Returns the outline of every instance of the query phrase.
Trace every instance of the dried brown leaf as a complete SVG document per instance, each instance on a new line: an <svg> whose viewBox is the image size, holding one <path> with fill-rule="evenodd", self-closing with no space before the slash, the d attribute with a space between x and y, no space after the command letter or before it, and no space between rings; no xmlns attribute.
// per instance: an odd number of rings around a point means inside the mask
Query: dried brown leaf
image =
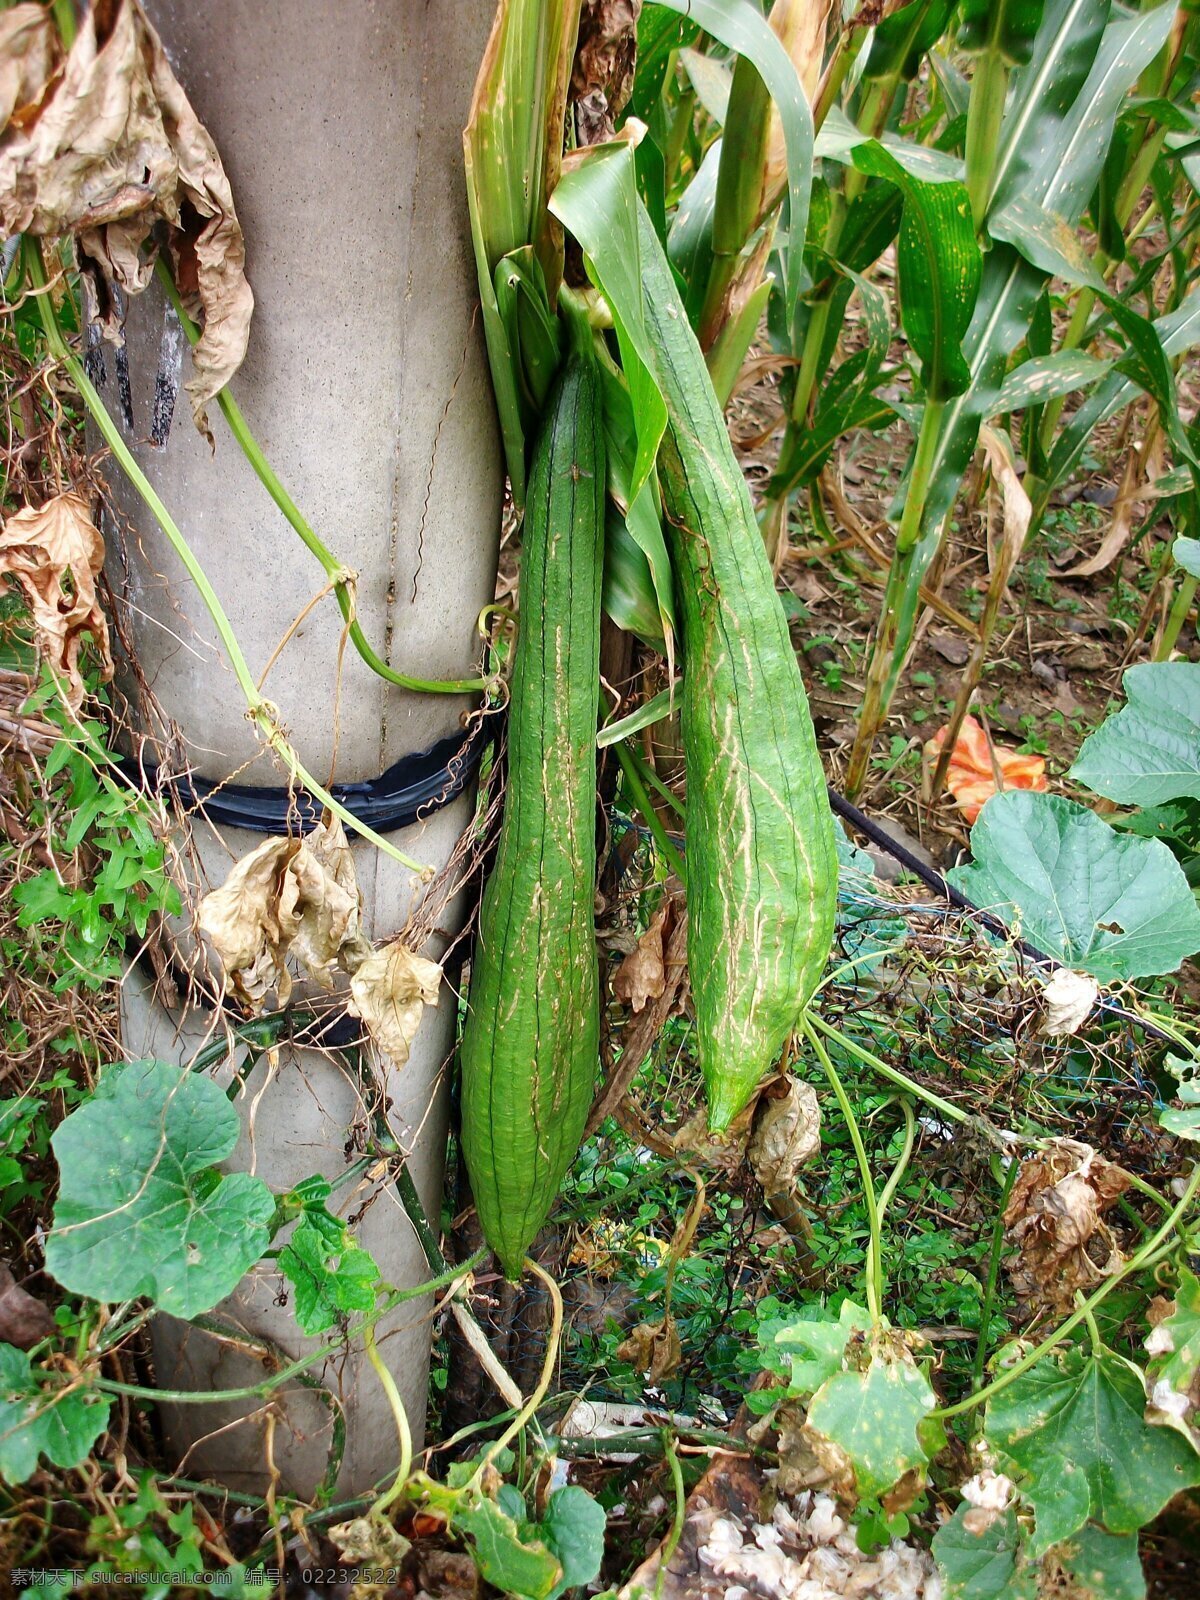
<svg viewBox="0 0 1200 1600"><path fill-rule="evenodd" d="M576 104L578 130L581 143L591 145L612 137L616 119L632 93L636 59L636 28L642 0L583 0L571 81L571 95Z"/></svg>
<svg viewBox="0 0 1200 1600"><path fill-rule="evenodd" d="M769 23L793 62L810 105L815 102L825 50L827 25L832 11L831 0L776 0L770 11ZM776 203L786 183L787 173L786 149L781 120L772 101L766 163L764 172L762 210L764 214Z"/></svg>
<svg viewBox="0 0 1200 1600"><path fill-rule="evenodd" d="M333 987L335 970L352 971L371 954L371 947L359 927L360 900L352 855L340 820L327 812L316 830L305 841L290 865L298 888L296 907L299 919L291 949L320 987L328 991Z"/></svg>
<svg viewBox="0 0 1200 1600"><path fill-rule="evenodd" d="M381 1596L399 1586L389 1575L401 1568L412 1544L383 1517L363 1516L330 1527L329 1536L348 1566L364 1569L349 1588L350 1600L371 1600L375 1596Z"/></svg>
<svg viewBox="0 0 1200 1600"><path fill-rule="evenodd" d="M442 974L439 965L412 952L398 939L379 950L373 952L357 968L351 979L352 1000L349 1010L363 1021L374 1040L398 1067L408 1060L412 1040L420 1023L425 1005L436 1005Z"/></svg>
<svg viewBox="0 0 1200 1600"><path fill-rule="evenodd" d="M209 437L205 406L231 378L245 354L254 299L246 279L244 242L229 184L213 140L198 119L166 60L159 37L135 0L110 0L87 9L60 73L23 115L9 115L0 134L0 226L7 233L25 232L41 236L74 235L91 311L110 340L119 344L124 335L114 287L135 295L146 286L153 270L156 248L149 235L157 222L166 223L177 280L190 309L203 313L203 331L193 353L193 377L187 385L197 426ZM36 75L44 65L33 42L27 75L17 70L14 84L0 80L5 99L37 93Z"/></svg>
<svg viewBox="0 0 1200 1600"><path fill-rule="evenodd" d="M1086 1023L1094 1008L1099 994L1099 986L1096 980L1088 975L1065 968L1058 968L1042 988L1045 1008L1041 1031L1050 1036L1062 1036L1074 1034Z"/></svg>
<svg viewBox="0 0 1200 1600"><path fill-rule="evenodd" d="M53 1316L45 1304L18 1285L7 1265L0 1264L0 1341L21 1349L28 1349L56 1331L56 1324Z"/></svg>
<svg viewBox="0 0 1200 1600"><path fill-rule="evenodd" d="M659 1322L639 1324L617 1349L618 1358L627 1361L651 1382L657 1384L672 1375L678 1367L682 1356L681 1344L673 1317L669 1315Z"/></svg>
<svg viewBox="0 0 1200 1600"><path fill-rule="evenodd" d="M616 998L629 1005L633 1013L641 1013L649 1000L655 1000L663 996L666 980L665 949L667 923L672 910L671 902L667 901L660 908L647 930L639 939L634 949L622 962L613 978L613 991Z"/></svg>
<svg viewBox="0 0 1200 1600"><path fill-rule="evenodd" d="M821 1113L815 1089L801 1079L789 1076L782 1085L782 1093L767 1092L762 1097L747 1153L750 1165L766 1196L789 1192L794 1188L798 1170L819 1152L821 1144Z"/></svg>
<svg viewBox="0 0 1200 1600"><path fill-rule="evenodd" d="M359 923L359 899L353 861L340 821L327 815L308 839L269 838L233 867L223 886L203 897L198 912L199 925L210 939L225 968L226 987L255 1009L273 988L285 1005L293 987L286 960L293 955L320 988L332 989L335 970L353 971L373 953Z"/></svg>
<svg viewBox="0 0 1200 1600"><path fill-rule="evenodd" d="M293 982L286 966L287 953L299 927L297 877L288 870L302 847L301 840L277 836L266 840L233 866L223 886L203 897L196 916L200 927L211 941L224 967L226 991L235 993L248 1007L259 1008L270 990L276 989L281 1006L287 1002Z"/></svg>
<svg viewBox="0 0 1200 1600"><path fill-rule="evenodd" d="M26 122L41 100L59 57L58 35L50 9L41 4L23 3L0 15L0 128L12 121Z"/></svg>
<svg viewBox="0 0 1200 1600"><path fill-rule="evenodd" d="M1010 1239L1018 1245L1019 1255L1009 1269L1014 1287L1022 1299L1058 1314L1071 1310L1077 1290L1089 1290L1119 1267L1123 1259L1103 1216L1129 1185L1129 1177L1121 1168L1099 1156L1090 1145L1061 1138L1022 1163L1003 1218Z"/></svg>
<svg viewBox="0 0 1200 1600"><path fill-rule="evenodd" d="M91 633L99 650L104 678L111 677L113 669L107 623L94 587L104 562L103 538L91 519L87 503L76 494L57 495L40 508L25 508L9 518L0 536L0 573L16 579L30 609L40 649L64 684L67 701L77 709L86 689L77 663L84 633Z"/></svg>

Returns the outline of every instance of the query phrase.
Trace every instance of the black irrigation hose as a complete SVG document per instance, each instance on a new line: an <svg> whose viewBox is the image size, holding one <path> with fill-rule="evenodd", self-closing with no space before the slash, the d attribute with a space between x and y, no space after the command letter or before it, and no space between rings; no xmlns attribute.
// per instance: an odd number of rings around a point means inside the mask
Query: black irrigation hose
<svg viewBox="0 0 1200 1600"><path fill-rule="evenodd" d="M330 793L354 817L382 834L408 827L453 801L462 792L477 766L489 735L487 715L475 717L473 726L467 734L452 733L424 750L403 756L376 779L330 785ZM312 831L318 824L321 810L307 793L294 787L243 785L209 780L195 774L162 775L178 799L189 806L201 810L212 824L270 835ZM127 757L120 765L132 782L154 791L158 786L161 766Z"/></svg>

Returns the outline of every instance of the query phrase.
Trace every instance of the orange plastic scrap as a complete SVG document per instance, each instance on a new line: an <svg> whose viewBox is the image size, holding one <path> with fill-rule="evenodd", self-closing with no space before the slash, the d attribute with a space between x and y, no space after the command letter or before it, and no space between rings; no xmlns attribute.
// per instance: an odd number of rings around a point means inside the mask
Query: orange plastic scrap
<svg viewBox="0 0 1200 1600"><path fill-rule="evenodd" d="M1045 791L1048 787L1044 758L1019 753L993 745L978 720L968 714L964 719L952 752L947 772L947 785L965 819L973 825L986 801L1001 788ZM949 725L941 727L924 747L925 758L931 770L939 757ZM995 781L997 768L1002 782Z"/></svg>

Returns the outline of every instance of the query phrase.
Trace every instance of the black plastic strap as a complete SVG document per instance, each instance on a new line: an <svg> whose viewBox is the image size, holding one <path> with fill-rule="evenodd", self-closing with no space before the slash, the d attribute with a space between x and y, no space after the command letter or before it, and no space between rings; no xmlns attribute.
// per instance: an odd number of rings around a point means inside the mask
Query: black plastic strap
<svg viewBox="0 0 1200 1600"><path fill-rule="evenodd" d="M491 735L487 717L479 716L468 733L448 735L425 750L402 757L378 777L355 783L334 783L330 793L354 817L381 834L411 826L457 798L469 780ZM300 789L220 783L190 773L168 776L165 781L183 803L200 809L213 824L268 835L311 832L319 822L322 804ZM134 782L156 788L160 777L158 765L126 759L121 766Z"/></svg>

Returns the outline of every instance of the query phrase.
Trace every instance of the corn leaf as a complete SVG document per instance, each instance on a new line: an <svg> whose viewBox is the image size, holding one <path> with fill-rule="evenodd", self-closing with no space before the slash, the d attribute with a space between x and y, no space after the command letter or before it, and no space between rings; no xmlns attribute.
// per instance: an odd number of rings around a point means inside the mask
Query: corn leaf
<svg viewBox="0 0 1200 1600"><path fill-rule="evenodd" d="M672 9L690 18L725 46L751 62L769 91L782 125L788 166L788 226L793 236L802 239L806 230L811 188L814 138L812 113L795 66L785 48L757 8L747 0L667 0ZM799 314L799 299L802 286L802 252L788 252L784 290L789 324L794 324Z"/></svg>
<svg viewBox="0 0 1200 1600"><path fill-rule="evenodd" d="M561 275L561 241L557 239L545 203L557 180L562 148L566 91L578 27L580 0L501 0L477 79L463 140L469 212L490 367L514 501L522 506L525 492L525 430L516 365L517 355L496 297L495 272L503 257L532 245L553 305Z"/></svg>

